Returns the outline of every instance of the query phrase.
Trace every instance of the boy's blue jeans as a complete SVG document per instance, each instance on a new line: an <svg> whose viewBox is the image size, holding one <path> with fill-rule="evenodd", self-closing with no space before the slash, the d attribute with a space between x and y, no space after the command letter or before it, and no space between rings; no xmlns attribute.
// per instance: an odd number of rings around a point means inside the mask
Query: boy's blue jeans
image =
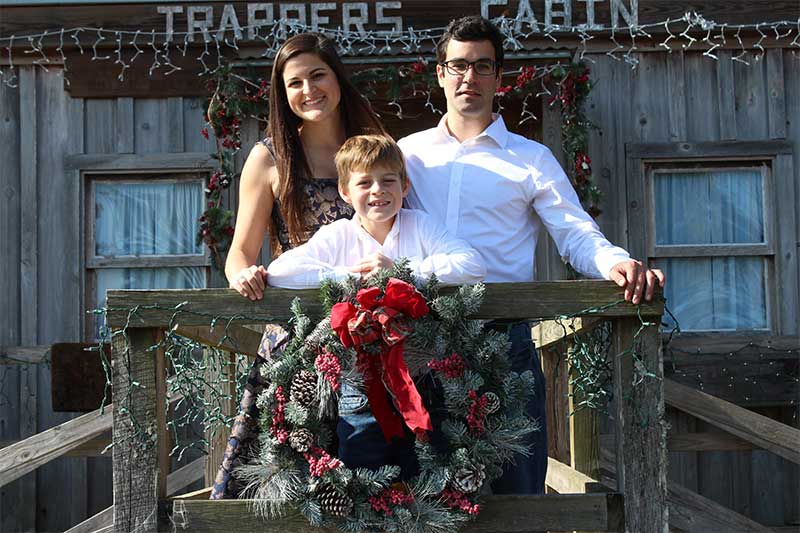
<svg viewBox="0 0 800 533"><path fill-rule="evenodd" d="M514 463L506 466L503 476L492 484L494 494L543 494L547 465L547 440L545 418L545 384L538 355L533 345L530 334L530 322L519 322L508 325L495 322L488 326L498 331L508 332L512 344L509 354L514 372L532 371L536 380L536 389L534 397L528 405L529 416L539 424L540 430L529 436L532 448L530 457L517 456ZM339 443L338 457L350 468L363 467L373 469L389 464L400 466L402 479L411 479L419 470L414 447L414 440L410 433L406 439L387 443L377 422L372 415L366 395L354 388L343 384L339 404L339 421L337 428ZM417 386L431 415L434 430L430 436L432 445L437 449L447 445L443 436L437 429L446 415L441 397L441 389L429 378L424 378Z"/></svg>

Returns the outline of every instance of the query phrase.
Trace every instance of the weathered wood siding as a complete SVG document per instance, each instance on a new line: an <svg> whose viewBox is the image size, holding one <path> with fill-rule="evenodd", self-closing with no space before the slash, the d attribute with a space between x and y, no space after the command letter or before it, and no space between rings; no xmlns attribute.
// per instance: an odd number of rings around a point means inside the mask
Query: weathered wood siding
<svg viewBox="0 0 800 533"><path fill-rule="evenodd" d="M81 340L81 303L84 299L83 228L80 184L64 171L64 155L101 153L211 152L213 143L201 137L203 99L190 98L148 99L73 99L65 89L62 71L57 68L20 67L19 88L0 87L0 186L3 196L0 233L0 287L5 297L0 315L0 346L45 345L56 342ZM20 531L63 531L113 504L110 453L108 457L63 457L0 489L0 531L10 533ZM70 413L54 413L51 404L50 370L46 364L32 365L0 365L0 441L18 440L78 416Z"/></svg>
<svg viewBox="0 0 800 533"><path fill-rule="evenodd" d="M641 61L634 71L628 64L603 54L586 56L593 61L591 77L596 82L588 109L589 118L601 128L591 134L590 151L596 177L604 194L599 224L611 241L627 247L637 245L628 241L627 228L636 221L628 221L625 143L657 142L790 139L794 144L792 184L795 198L800 198L800 55L788 50L768 50L762 61L752 61L750 66L730 61L730 51L721 51L717 62L697 52L643 53L635 57ZM800 524L798 466L764 451L670 452L669 478L740 513L768 525ZM675 433L714 431L713 427L683 413L668 408L668 419ZM797 406L755 409L762 413L798 427ZM779 326L788 334L797 335L798 315L784 316ZM800 235L800 220L780 212L774 213L779 225L794 226ZM786 260L787 255L797 256L797 242L779 247L776 260ZM797 306L798 294L783 294L793 305ZM789 275L800 276L796 268Z"/></svg>

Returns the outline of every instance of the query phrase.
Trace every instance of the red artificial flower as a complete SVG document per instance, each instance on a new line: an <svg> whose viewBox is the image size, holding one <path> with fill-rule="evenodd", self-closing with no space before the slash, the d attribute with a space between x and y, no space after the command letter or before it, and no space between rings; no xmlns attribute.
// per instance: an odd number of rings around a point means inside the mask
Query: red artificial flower
<svg viewBox="0 0 800 533"><path fill-rule="evenodd" d="M413 73L420 74L425 72L425 64L421 61L416 61L410 67Z"/></svg>
<svg viewBox="0 0 800 533"><path fill-rule="evenodd" d="M209 139L209 133L207 128L205 127L203 127L200 132L203 137L207 139Z"/></svg>
<svg viewBox="0 0 800 533"><path fill-rule="evenodd" d="M430 310L422 295L418 292L414 286L395 278L391 278L388 282L382 302L383 305L393 309L397 309L413 319L417 319L427 314Z"/></svg>
<svg viewBox="0 0 800 533"><path fill-rule="evenodd" d="M495 93L498 96L502 96L512 91L513 87L509 85L505 86L502 86L497 89Z"/></svg>

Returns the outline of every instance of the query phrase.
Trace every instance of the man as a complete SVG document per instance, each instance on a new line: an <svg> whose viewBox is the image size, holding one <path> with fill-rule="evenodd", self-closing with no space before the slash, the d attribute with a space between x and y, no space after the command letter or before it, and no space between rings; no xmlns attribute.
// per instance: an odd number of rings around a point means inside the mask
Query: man
<svg viewBox="0 0 800 533"><path fill-rule="evenodd" d="M501 117L492 113L494 94L501 84L503 57L503 35L490 21L472 15L451 22L437 45L437 77L447 99L447 112L437 127L411 135L399 141L412 183L408 201L409 207L421 209L443 222L450 234L466 241L481 253L487 265L486 282L528 282L534 279L533 259L539 233L544 226L553 238L563 259L587 276L614 280L624 290L625 299L637 304L644 298L650 300L657 284L663 287L665 277L661 271L647 269L626 252L607 241L589 215L585 213L572 186L550 151L542 145L508 131ZM535 398L529 407L529 414L540 424L540 431L535 434L532 457L520 457L493 486L495 493L543 493L547 465L547 442L545 422L545 386L540 363L531 341L529 323L507 324L512 343L510 355L515 372L531 370L536 378Z"/></svg>

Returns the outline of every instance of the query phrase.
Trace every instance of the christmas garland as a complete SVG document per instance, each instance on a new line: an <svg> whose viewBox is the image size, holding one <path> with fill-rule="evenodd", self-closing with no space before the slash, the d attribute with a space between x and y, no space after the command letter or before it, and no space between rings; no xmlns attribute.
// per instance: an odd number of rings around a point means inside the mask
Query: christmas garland
<svg viewBox="0 0 800 533"><path fill-rule="evenodd" d="M527 453L526 437L537 429L523 409L534 388L533 375L511 373L507 356L508 336L483 329L482 322L464 319L481 305L484 285L464 286L451 295L439 296L435 277L416 290L409 270L402 263L374 278L367 287L360 288L354 277L344 282L325 282L321 296L329 313L316 325L303 313L297 300L293 306L293 339L272 352L273 362L265 372L271 384L257 400L262 413L261 448L257 460L239 468L239 475L250 483L247 496L257 500L256 513L270 518L281 515L290 506L297 508L313 526L336 527L347 531L450 532L480 512L480 490L502 474L502 465L518 453ZM400 482L400 467L388 465L376 470L347 467L333 452L338 397L342 384L366 389L370 407L385 435L413 439L420 472L414 478ZM411 375L436 382L442 405L423 405ZM429 439L431 423L427 408L438 414L435 428L447 445L434 446ZM396 411L389 407L387 389L391 394Z"/></svg>
<svg viewBox="0 0 800 533"><path fill-rule="evenodd" d="M213 131L217 149L214 155L220 162L220 168L212 174L206 188L206 209L199 221L198 242L204 242L211 251L217 267L221 269L233 235L233 212L223 206L223 192L240 176L234 166L234 155L241 147L241 125L246 118L256 118L261 124L267 121L269 85L267 80L253 73L240 73L228 66L219 68L208 86L211 96L204 117L207 124L200 132L207 138ZM548 104L561 106L561 130L569 177L588 213L595 218L601 213L599 203L601 194L592 178L591 160L588 154L588 131L595 126L586 118L583 108L592 87L589 68L582 63L571 63L522 68L517 74L513 85L506 85L499 88L496 95L502 106L503 99L518 98L525 103L531 97L550 94ZM406 65L371 68L353 73L352 81L361 93L373 102L373 106L381 114L402 114L402 103L410 98L427 94L428 100L425 107L433 113L439 112L431 102L431 95L439 90L434 63L421 60ZM375 105L378 98L388 102L382 110ZM523 107L523 120L535 117Z"/></svg>

